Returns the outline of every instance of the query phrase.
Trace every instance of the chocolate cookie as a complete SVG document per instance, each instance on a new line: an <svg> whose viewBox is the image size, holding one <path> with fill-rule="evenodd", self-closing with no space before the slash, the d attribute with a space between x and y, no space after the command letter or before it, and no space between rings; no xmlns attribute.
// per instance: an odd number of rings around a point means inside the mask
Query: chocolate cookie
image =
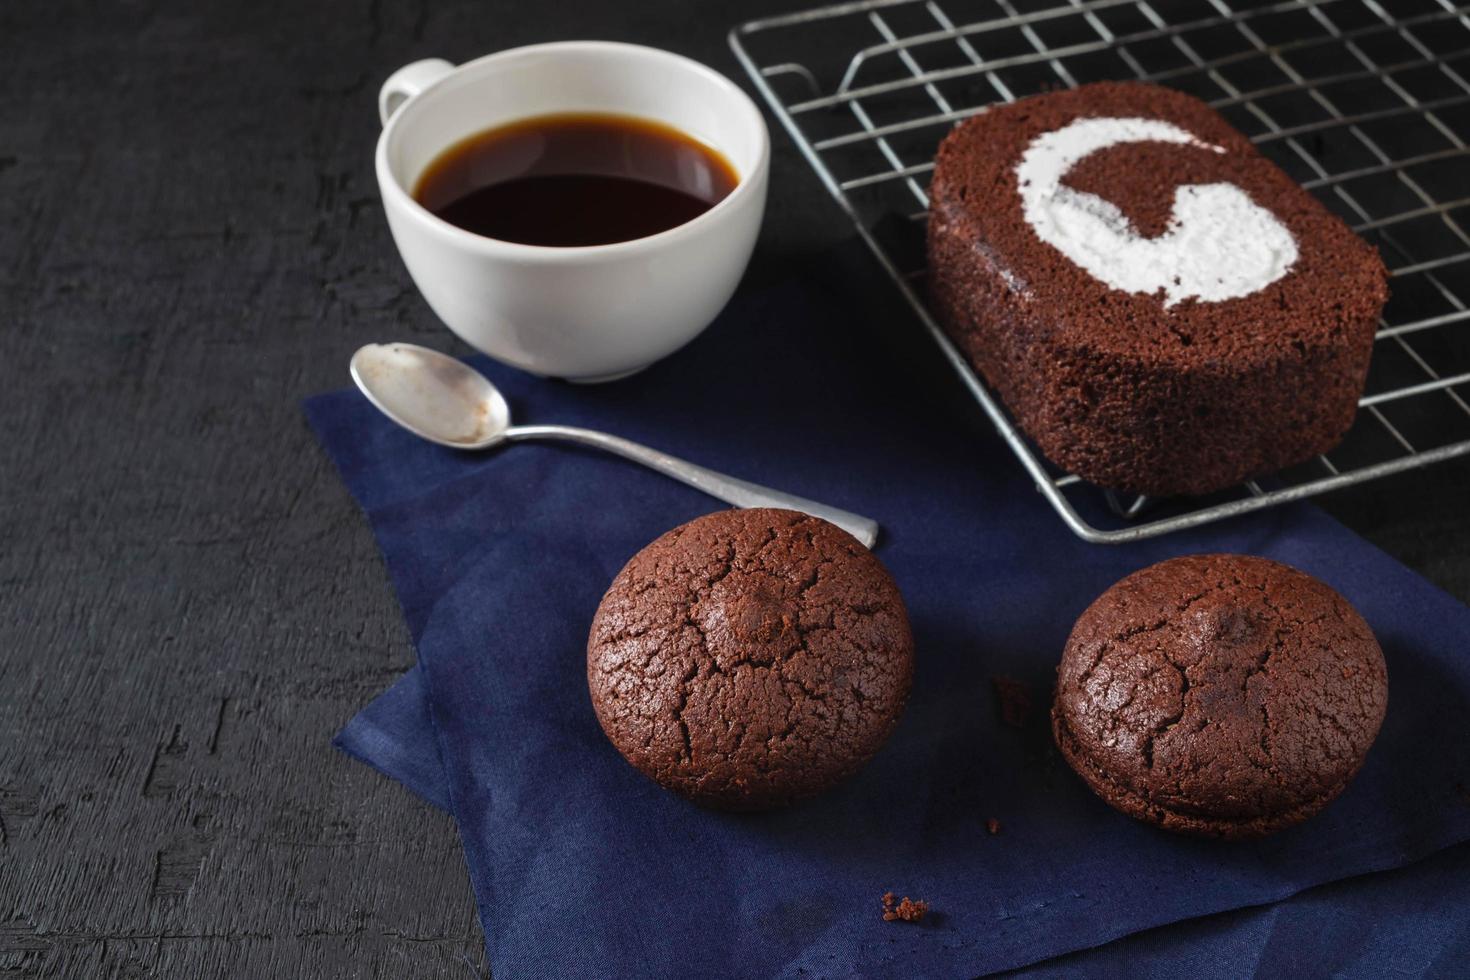
<svg viewBox="0 0 1470 980"><path fill-rule="evenodd" d="M1263 558L1221 554L1174 558L1133 573L1102 594L1077 621L1060 664L1052 718L1056 743L1071 766L1101 798L1124 813L1173 831L1228 838L1258 837L1301 822L1328 805L1356 774L1381 725L1387 701L1387 675L1382 653L1368 625L1340 594L1303 572Z"/></svg>
<svg viewBox="0 0 1470 980"><path fill-rule="evenodd" d="M782 805L827 789L866 764L893 730L906 702L912 677L913 644L905 607L895 583L877 559L854 538L828 522L789 510L747 509L713 513L667 532L633 557L614 580L596 612L588 642L588 678L593 706L606 735L630 763L660 784L704 805L750 811Z"/></svg>

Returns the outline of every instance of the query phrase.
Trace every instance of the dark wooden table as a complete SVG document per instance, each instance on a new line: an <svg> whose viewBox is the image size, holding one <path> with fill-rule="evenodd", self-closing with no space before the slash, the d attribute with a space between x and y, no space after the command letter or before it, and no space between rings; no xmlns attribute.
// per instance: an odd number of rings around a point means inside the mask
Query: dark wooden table
<svg viewBox="0 0 1470 980"><path fill-rule="evenodd" d="M103 5L15 0L0 6L0 708L0 976L473 976L485 970L479 929L452 820L330 748L337 727L412 663L412 650L369 531L303 424L302 397L346 383L346 356L363 342L399 337L452 346L408 281L386 232L371 167L377 84L400 64L429 55L461 60L506 46L570 37L625 39L676 49L741 77L723 37L729 24L800 2L570 2L121 2ZM1325 507L1461 599L1470 599L1469 460L1333 495ZM772 208L747 285L777 280L849 232L783 133L776 132Z"/></svg>

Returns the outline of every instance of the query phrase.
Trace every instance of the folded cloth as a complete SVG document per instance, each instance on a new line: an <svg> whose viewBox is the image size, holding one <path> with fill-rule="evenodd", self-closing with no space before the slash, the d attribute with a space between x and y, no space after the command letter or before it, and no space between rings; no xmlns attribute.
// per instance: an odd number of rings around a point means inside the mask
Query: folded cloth
<svg viewBox="0 0 1470 980"><path fill-rule="evenodd" d="M1130 935L1092 949L1085 949L1006 973L1013 980L1081 980L1108 977L1149 980L1189 976L1194 980L1240 980L1247 977L1322 976L1375 980L1385 977L1461 977L1470 958L1470 844L1461 844L1406 867L1318 886L1276 903L1204 916ZM336 740L344 751L380 769L435 806L449 809L447 781L439 759L421 670L414 669L354 718Z"/></svg>
<svg viewBox="0 0 1470 980"><path fill-rule="evenodd" d="M1239 980L1243 978L1332 977L1338 980L1382 980L1387 977L1464 978L1470 957L1470 845L1461 844L1408 867L1319 886L1279 903L1199 918L1126 937L1094 950L1078 952L1007 975L1032 980L1091 980L1102 976L1146 980L1188 977L1192 980Z"/></svg>
<svg viewBox="0 0 1470 980"><path fill-rule="evenodd" d="M621 760L600 731L585 691L585 635L600 594L625 560L661 532L716 506L701 494L619 461L554 446L519 445L485 457L443 451L394 428L353 392L322 396L307 403L311 422L374 526L415 642L449 802L459 825L496 976L966 976L1017 967L1178 920L1277 900L1323 882L1405 864L1470 836L1465 714L1470 702L1470 611L1305 504L1122 548L1085 545L1064 528L998 443L925 406L925 388L872 349L838 302L794 287L742 299L687 351L622 384L591 389L541 382L481 360L522 418L603 427L720 469L876 517L886 530L878 551L908 599L918 652L913 698L895 736L864 771L828 795L776 814L730 815L701 810L657 788ZM1389 716L1361 774L1337 802L1307 824L1257 843L1227 844L1174 837L1120 816L1092 796L1052 750L1045 709L1051 676L1072 621L1095 595L1128 572L1174 554L1208 550L1260 553L1311 571L1344 592L1379 634L1390 669ZM433 759L422 743L423 700L411 700L344 733L344 745L391 774L405 757ZM991 684L998 675L1026 683L1038 705L1020 729L1002 723ZM929 901L932 913L919 925L883 922L878 899L888 890Z"/></svg>

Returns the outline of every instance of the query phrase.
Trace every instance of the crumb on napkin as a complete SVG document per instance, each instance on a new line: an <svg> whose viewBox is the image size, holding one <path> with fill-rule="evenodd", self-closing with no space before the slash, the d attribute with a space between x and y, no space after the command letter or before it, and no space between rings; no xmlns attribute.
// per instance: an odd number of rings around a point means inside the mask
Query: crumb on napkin
<svg viewBox="0 0 1470 980"><path fill-rule="evenodd" d="M1031 713L1033 704L1030 690L1027 685L1014 679L1002 676L993 676L992 685L999 703L999 710L1001 721L1008 726L1018 728L1024 727Z"/></svg>
<svg viewBox="0 0 1470 980"><path fill-rule="evenodd" d="M893 892L886 892L882 898L884 921L920 922L929 910L929 904L923 900L915 901L905 895L901 900L897 900Z"/></svg>

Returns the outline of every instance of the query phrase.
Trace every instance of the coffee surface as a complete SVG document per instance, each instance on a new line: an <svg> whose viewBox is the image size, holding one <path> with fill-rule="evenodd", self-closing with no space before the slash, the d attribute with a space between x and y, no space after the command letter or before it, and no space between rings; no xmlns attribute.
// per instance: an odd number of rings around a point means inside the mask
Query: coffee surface
<svg viewBox="0 0 1470 980"><path fill-rule="evenodd" d="M685 223L713 207L734 189L739 177L724 156L685 133L652 120L613 114L569 113L533 117L481 132L449 147L430 163L414 189L414 198L438 217L475 234L514 243L565 247L609 244L653 235Z"/></svg>

